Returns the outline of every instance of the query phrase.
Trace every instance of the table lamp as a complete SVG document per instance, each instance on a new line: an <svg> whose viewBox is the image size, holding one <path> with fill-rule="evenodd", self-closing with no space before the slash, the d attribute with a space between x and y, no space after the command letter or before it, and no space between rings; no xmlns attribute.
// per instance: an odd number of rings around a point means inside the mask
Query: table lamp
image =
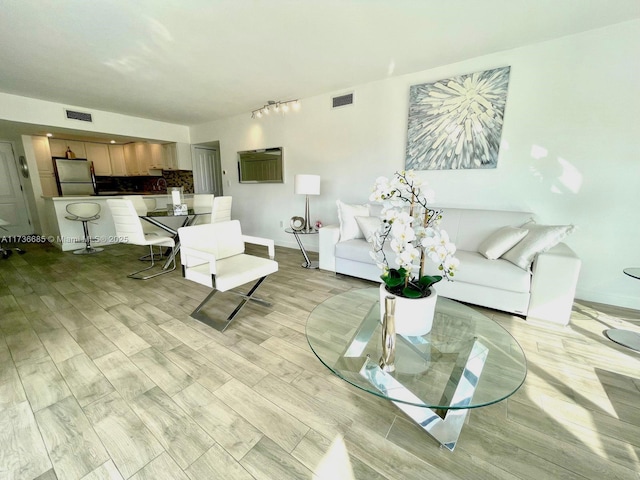
<svg viewBox="0 0 640 480"><path fill-rule="evenodd" d="M295 194L302 194L306 195L304 226L303 231L307 233L313 231L313 227L310 225L309 206L309 195L320 195L320 175L299 174L295 175L294 186L294 190Z"/></svg>

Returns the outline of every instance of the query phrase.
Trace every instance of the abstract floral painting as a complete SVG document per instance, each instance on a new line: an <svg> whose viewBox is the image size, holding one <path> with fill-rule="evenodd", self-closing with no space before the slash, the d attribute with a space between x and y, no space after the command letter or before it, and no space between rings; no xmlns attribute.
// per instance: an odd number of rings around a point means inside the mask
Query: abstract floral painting
<svg viewBox="0 0 640 480"><path fill-rule="evenodd" d="M432 83L415 85L410 88L406 161L406 170L467 169L496 168L507 95L510 67L504 67L470 74L458 76Z"/></svg>

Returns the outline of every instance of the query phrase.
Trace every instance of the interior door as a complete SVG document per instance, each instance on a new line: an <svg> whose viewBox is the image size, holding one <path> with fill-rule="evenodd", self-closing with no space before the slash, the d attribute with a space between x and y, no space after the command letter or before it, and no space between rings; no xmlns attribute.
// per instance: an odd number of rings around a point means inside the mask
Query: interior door
<svg viewBox="0 0 640 480"><path fill-rule="evenodd" d="M12 146L10 143L0 142L0 238L7 236L28 235L33 233L32 227L29 221L29 217L24 194L22 190L19 177Z"/></svg>
<svg viewBox="0 0 640 480"><path fill-rule="evenodd" d="M194 187L195 193L204 193L213 194L219 197L223 195L220 160L216 149L199 147L194 147L193 164Z"/></svg>

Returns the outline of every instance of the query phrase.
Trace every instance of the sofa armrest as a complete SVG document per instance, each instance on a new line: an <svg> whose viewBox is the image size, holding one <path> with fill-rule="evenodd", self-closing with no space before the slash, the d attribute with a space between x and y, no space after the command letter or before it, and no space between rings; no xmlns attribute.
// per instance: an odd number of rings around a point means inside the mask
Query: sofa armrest
<svg viewBox="0 0 640 480"><path fill-rule="evenodd" d="M581 266L581 261L574 251L564 243L560 243L548 251L540 254L536 258L533 267L530 302L527 315L527 319L546 321L561 325L567 325L569 322L577 285L578 278Z"/></svg>
<svg viewBox="0 0 640 480"><path fill-rule="evenodd" d="M327 225L319 229L319 268L321 269L336 272L335 261L335 247L339 240L340 234L339 225Z"/></svg>

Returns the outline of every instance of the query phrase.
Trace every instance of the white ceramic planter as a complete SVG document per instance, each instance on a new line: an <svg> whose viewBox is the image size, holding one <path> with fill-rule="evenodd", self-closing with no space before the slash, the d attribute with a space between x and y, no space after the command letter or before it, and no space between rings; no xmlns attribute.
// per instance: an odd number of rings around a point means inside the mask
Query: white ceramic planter
<svg viewBox="0 0 640 480"><path fill-rule="evenodd" d="M384 282L382 283L379 290L380 302L380 317L382 322L384 315L384 300L386 296L393 296L396 298L395 313L395 329L397 334L408 336L420 336L431 332L437 298L437 293L433 286L430 288L431 294L427 297L415 299L406 298L393 295L386 291Z"/></svg>

